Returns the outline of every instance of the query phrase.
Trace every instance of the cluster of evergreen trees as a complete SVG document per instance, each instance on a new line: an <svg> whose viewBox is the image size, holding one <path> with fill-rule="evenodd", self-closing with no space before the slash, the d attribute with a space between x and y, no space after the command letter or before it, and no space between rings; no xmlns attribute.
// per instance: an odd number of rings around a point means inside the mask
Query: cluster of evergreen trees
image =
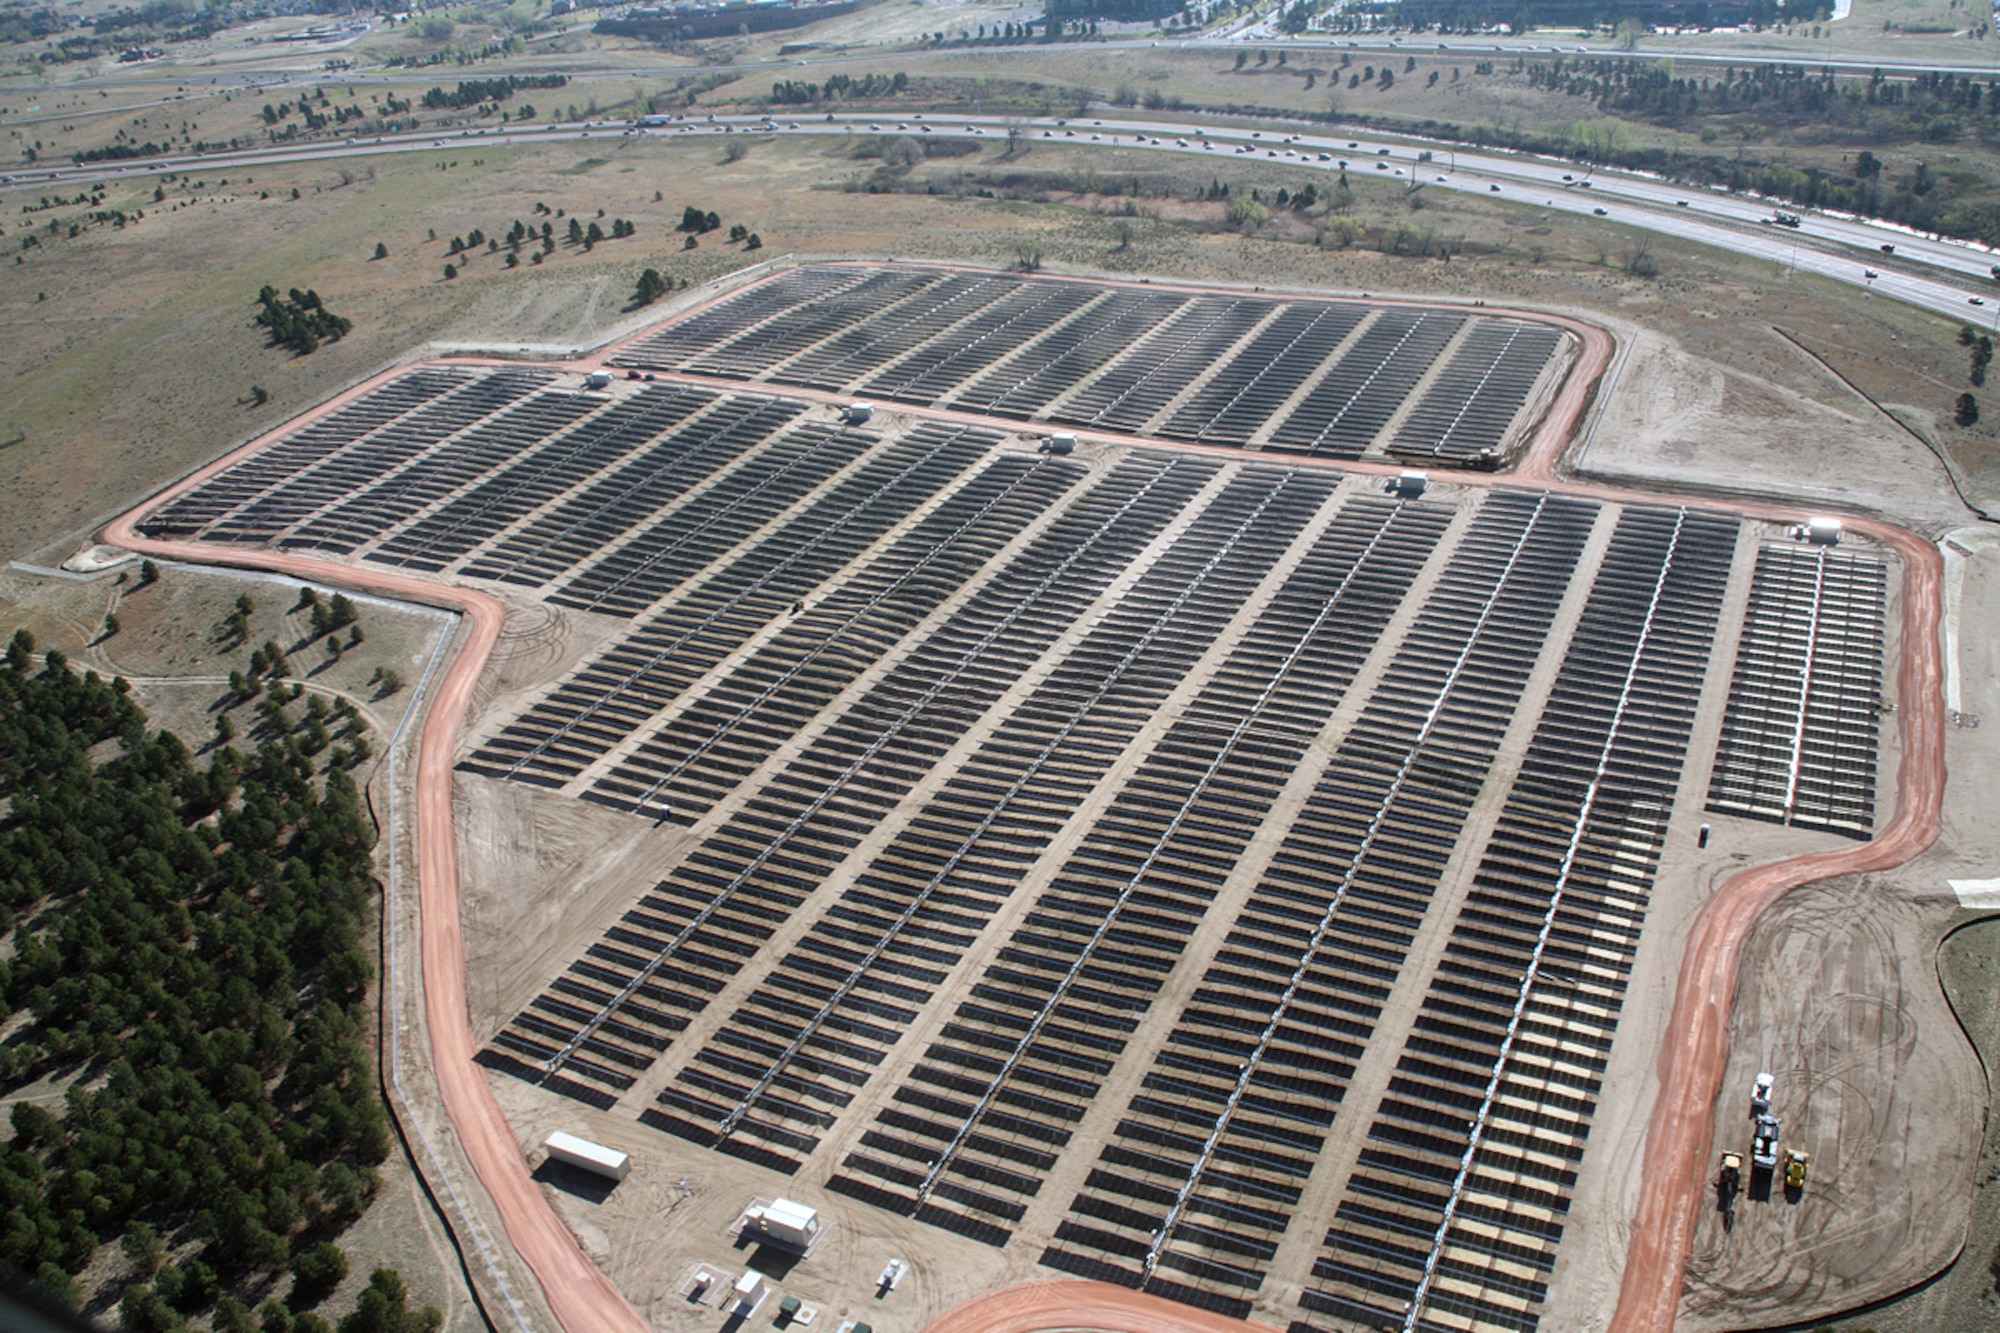
<svg viewBox="0 0 2000 1333"><path fill-rule="evenodd" d="M323 342L336 341L352 329L351 321L327 310L316 290L292 288L287 296L281 297L275 288L267 285L259 292L260 311L254 321L270 331L270 346L286 346L301 355L311 354Z"/></svg>
<svg viewBox="0 0 2000 1333"><path fill-rule="evenodd" d="M24 1022L0 1049L0 1079L13 1086L46 1075L70 1080L62 1104L16 1103L10 1142L0 1146L0 1259L61 1296L104 1243L120 1237L135 1273L122 1307L129 1327L164 1331L213 1306L213 1325L249 1327L244 1307L220 1293L266 1289L289 1271L294 1305L315 1299L312 1283L346 1262L332 1240L366 1208L391 1141L363 1023L372 966L364 940L372 916L371 826L353 781L338 765L319 766L282 706L249 753L219 744L203 765L173 733L152 729L122 680L75 672L55 650L35 669L31 636L15 634L0 667L0 924L14 930L12 955L0 961L0 1001ZM278 1307L263 1329L316 1333Z"/></svg>
<svg viewBox="0 0 2000 1333"><path fill-rule="evenodd" d="M1727 131L1731 120L1810 132L1817 140L1877 147L1886 142L1951 143L1970 131L1988 135L2000 130L2000 81L1931 70L1907 79L1888 78L1878 69L1867 80L1796 66L1728 67L1721 77L1677 75L1669 63L1561 59L1525 67L1531 85L1590 101L1604 112L1676 127L1706 117L1709 130ZM1876 217L1955 237L2000 244L2000 208L1972 196L1991 187L1989 181L1944 177L1920 163L1901 178L1885 178L1872 151L1860 150L1850 173L1632 147L1615 139L1564 146L1579 158L1661 172L1679 179L1764 194L1803 207L1824 208Z"/></svg>
<svg viewBox="0 0 2000 1333"><path fill-rule="evenodd" d="M775 104L792 105L807 105L840 100L881 98L899 95L909 86L908 74L899 71L889 77L870 73L857 80L843 73L831 74L823 84L800 80L779 80L773 86L769 100Z"/></svg>
<svg viewBox="0 0 2000 1333"><path fill-rule="evenodd" d="M568 83L567 77L559 74L529 76L509 76L497 78L460 81L455 89L448 91L441 86L435 86L422 95L421 104L431 110L458 109L506 100L519 90L559 89Z"/></svg>

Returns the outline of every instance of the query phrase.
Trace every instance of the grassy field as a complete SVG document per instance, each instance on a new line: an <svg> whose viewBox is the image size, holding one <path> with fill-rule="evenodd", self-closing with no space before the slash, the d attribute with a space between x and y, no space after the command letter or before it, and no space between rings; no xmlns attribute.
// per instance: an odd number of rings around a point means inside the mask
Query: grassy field
<svg viewBox="0 0 2000 1333"><path fill-rule="evenodd" d="M1083 153L1038 143L1011 160L994 144L972 157L935 159L867 194L882 165L839 142L753 142L743 160L728 164L715 143L609 139L604 143L488 151L465 145L346 167L263 168L242 179L177 178L156 204L152 179L125 181L101 206L147 211L141 223L62 235L28 251L0 289L0 372L14 388L0 404L0 482L16 501L0 514L0 549L15 555L82 531L177 474L431 340L584 341L622 319L638 272L649 265L690 283L778 254L935 256L1008 265L1026 245L1049 266L1384 292L1471 294L1613 313L1678 337L1689 350L1813 396L1832 394L1826 372L1769 337L1744 338L1745 325L1806 329L1876 396L1944 418L1965 377L1956 324L1758 264L1663 242L1651 249L1661 275L1649 282L1625 274L1635 235L1614 225L1471 196L1424 192L1413 205L1392 186L1358 179L1349 215L1364 229L1355 246L1313 245L1327 211L1280 212L1254 236L1243 236L1197 195L1217 181L1270 194L1305 182L1269 165L1170 162L1140 153ZM502 254L476 256L453 281L442 277L450 240L475 228L499 236L513 223L597 218L635 222L638 235L507 269ZM269 346L251 320L259 287L314 288L355 331L305 358ZM765 248L751 255L712 236L691 252L673 228L690 203L759 232ZM1975 475L2000 467L2000 436L1987 424L1968 432L1941 426L1943 444ZM1443 240L1451 259L1384 253L1379 240L1399 226ZM51 212L60 226L89 208Z"/></svg>

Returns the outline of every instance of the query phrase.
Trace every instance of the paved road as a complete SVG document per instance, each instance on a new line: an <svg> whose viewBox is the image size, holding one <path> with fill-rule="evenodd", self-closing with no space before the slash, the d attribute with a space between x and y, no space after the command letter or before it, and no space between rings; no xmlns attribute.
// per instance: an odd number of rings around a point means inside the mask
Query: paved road
<svg viewBox="0 0 2000 1333"><path fill-rule="evenodd" d="M1819 275L1953 318L2000 330L2000 282L1992 273L2000 255L1985 247L1923 236L1889 223L1806 213L1796 230L1773 224L1773 205L1743 196L1681 187L1653 178L1498 152L1474 152L1408 138L1354 137L1309 125L1263 129L1213 120L1203 125L1139 117L1037 118L913 116L903 120L835 115L770 121L775 136L816 136L871 132L998 139L1013 131L1033 141L1163 152L1286 166L1328 177L1341 171L1400 183L1406 188L1461 190L1492 195L1555 212L1604 216L1619 224L1764 260L1779 270ZM50 190L176 171L232 170L295 162L333 162L381 155L594 140L609 150L626 138L718 135L752 132L760 117L717 117L638 130L624 120L409 134L208 154L177 154L136 162L48 167L0 175L0 191ZM1894 248L1894 266L1881 249Z"/></svg>

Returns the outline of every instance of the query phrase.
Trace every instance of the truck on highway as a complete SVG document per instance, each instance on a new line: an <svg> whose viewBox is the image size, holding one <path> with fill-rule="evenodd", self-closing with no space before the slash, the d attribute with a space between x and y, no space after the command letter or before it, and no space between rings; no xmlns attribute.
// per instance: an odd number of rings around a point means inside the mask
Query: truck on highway
<svg viewBox="0 0 2000 1333"><path fill-rule="evenodd" d="M1751 1156L1753 1167L1765 1170L1772 1170L1777 1166L1780 1125L1778 1118L1767 1111L1757 1117Z"/></svg>

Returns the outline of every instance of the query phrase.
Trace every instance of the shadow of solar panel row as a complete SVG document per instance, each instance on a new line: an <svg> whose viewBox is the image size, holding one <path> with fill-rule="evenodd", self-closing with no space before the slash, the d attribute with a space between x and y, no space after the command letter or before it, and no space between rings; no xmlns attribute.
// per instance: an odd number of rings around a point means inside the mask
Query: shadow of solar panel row
<svg viewBox="0 0 2000 1333"><path fill-rule="evenodd" d="M204 535L206 540L248 544L264 543L331 504L344 499L454 435L523 398L555 377L543 371L503 370L476 378L469 384L422 407L308 467L213 524Z"/></svg>
<svg viewBox="0 0 2000 1333"><path fill-rule="evenodd" d="M1338 478L1257 467L1237 476L1021 705L787 954L759 978L754 990L659 1096L667 1114L706 1143L795 1171L878 1068L1073 811L1214 643L1305 523L1325 504Z"/></svg>
<svg viewBox="0 0 2000 1333"><path fill-rule="evenodd" d="M423 369L398 376L348 404L290 434L213 477L148 517L141 525L141 531L151 536L176 537L191 536L239 505L263 495L321 459L353 443L475 378L470 371Z"/></svg>
<svg viewBox="0 0 2000 1333"><path fill-rule="evenodd" d="M1371 445L1464 322L1459 314L1384 308L1344 355L1300 401L1270 436L1266 450L1355 459Z"/></svg>
<svg viewBox="0 0 2000 1333"><path fill-rule="evenodd" d="M720 500L682 511L681 531L647 559L630 547L615 574L626 580L598 593L651 600L716 564L717 558L760 532L779 514L782 520L633 634L628 634L530 707L468 761L469 770L558 788L651 722L693 682L811 591L836 575L885 531L956 480L983 455L997 437L960 427L926 426L877 454L813 504L793 515L786 510L837 468L860 455L873 436L824 425L804 427L745 466L736 508ZM601 602L557 593L551 601L594 608Z"/></svg>
<svg viewBox="0 0 2000 1333"><path fill-rule="evenodd" d="M623 466L578 491L464 565L463 574L529 586L544 586L589 563L547 599L561 605L633 616L724 551L730 549L859 457L877 438L826 424L787 429L807 408L797 401L731 396L685 422ZM699 488L699 501L679 503Z"/></svg>
<svg viewBox="0 0 2000 1333"><path fill-rule="evenodd" d="M879 1117L829 1186L998 1243L1053 1167L1082 1105L1091 1099L1112 1061L1094 1050L1048 1058L1063 1039L1053 1025L1029 1036L1030 1021L1016 1009L996 1026L996 1010L975 1003L960 1012L928 1051L916 1078ZM1167 736L1162 749L1190 757L1231 738L1266 761L1211 784L1242 822L1255 825L1283 782L1283 766L1298 762L1405 593L1448 520L1448 510L1361 498L1345 506ZM1096 1262L1101 1247L1058 1245L1059 1266L1082 1276L1133 1283L1129 1275ZM1034 947L1033 932L1012 941L1015 953ZM997 977L988 975L988 991L1001 989ZM1016 1201L995 1190L1003 1182ZM986 1114L975 1114L990 1093Z"/></svg>
<svg viewBox="0 0 2000 1333"><path fill-rule="evenodd" d="M486 477L418 519L366 555L372 561L433 571L442 569L557 497L645 446L688 417L720 400L714 391L669 385L650 385L550 439L538 449Z"/></svg>
<svg viewBox="0 0 2000 1333"><path fill-rule="evenodd" d="M586 799L634 813L687 822L710 809L866 671L895 649L929 614L979 574L1019 533L1047 512L1085 473L1075 464L1010 456L998 457L874 560L796 617L723 679L669 719L583 794Z"/></svg>
<svg viewBox="0 0 2000 1333"><path fill-rule="evenodd" d="M539 447L578 420L608 405L602 396L560 390L537 393L448 441L445 445L421 457L299 525L277 542L283 548L309 548L348 554L381 537L420 511L514 459Z"/></svg>
<svg viewBox="0 0 2000 1333"><path fill-rule="evenodd" d="M904 299L859 322L837 330L771 369L765 376L771 382L839 391L870 376L893 360L983 312L991 305L1017 293L1025 280L1017 276L950 274L929 282Z"/></svg>
<svg viewBox="0 0 2000 1333"><path fill-rule="evenodd" d="M1206 460L1143 455L1123 462L1071 503L1045 533L983 585L761 791L497 1036L481 1057L494 1067L599 1105L613 1101L752 955L958 738L1072 624L1221 469Z"/></svg>
<svg viewBox="0 0 2000 1333"><path fill-rule="evenodd" d="M774 316L784 316L827 295L844 292L860 284L877 281L884 275L854 268L812 266L793 269L718 302L620 350L608 364L663 372L681 368L688 360L748 332L763 333L762 325Z"/></svg>
<svg viewBox="0 0 2000 1333"><path fill-rule="evenodd" d="M1339 1207L1301 1305L1367 1327L1535 1329L1565 1221L1695 715L1737 536L1735 519L1680 510L1630 509L1623 513L1518 774Z"/></svg>
<svg viewBox="0 0 2000 1333"><path fill-rule="evenodd" d="M1886 567L1878 557L1772 543L1760 549L1707 802L1708 810L1797 826L1824 828L1864 838L1872 831L1881 699Z"/></svg>
<svg viewBox="0 0 2000 1333"><path fill-rule="evenodd" d="M935 288L946 276L939 270L890 269L877 271L856 286L842 288L766 320L749 331L691 360L686 368L689 372L731 379L753 379L834 335L870 325L885 312L901 312L912 308L907 302Z"/></svg>
<svg viewBox="0 0 2000 1333"><path fill-rule="evenodd" d="M1203 297L1189 302L1181 318L1134 345L1126 354L1047 415L1051 420L1137 433L1172 400L1275 309L1274 301L1241 297Z"/></svg>
<svg viewBox="0 0 2000 1333"><path fill-rule="evenodd" d="M1291 303L1175 412L1159 432L1170 438L1212 443L1246 444L1369 313L1364 305Z"/></svg>
<svg viewBox="0 0 2000 1333"><path fill-rule="evenodd" d="M1193 299L1185 295L1117 290L958 392L950 399L954 407L1010 418L1028 419L1146 334L1167 323Z"/></svg>
<svg viewBox="0 0 2000 1333"><path fill-rule="evenodd" d="M1268 817L1270 805L1294 773L1304 739L1287 746L1263 733L1261 707L1221 728L1204 715L1179 720L1123 786L1003 946L877 1120L876 1134L909 1144L899 1163L884 1151L856 1152L828 1188L855 1187L877 1202L897 1200L918 1218L996 1245L1004 1243L1176 965L1180 954ZM1060 1262L1065 1252L1098 1259L1087 1237L1066 1232L1050 1257ZM1350 673L1369 651L1370 639L1358 639L1343 670ZM1238 684L1224 679L1214 687L1228 694Z"/></svg>
<svg viewBox="0 0 2000 1333"><path fill-rule="evenodd" d="M1403 422L1386 451L1396 457L1464 461L1501 446L1523 403L1561 342L1561 334L1547 326L1511 320L1477 320L1462 343Z"/></svg>
<svg viewBox="0 0 2000 1333"><path fill-rule="evenodd" d="M1149 1069L1042 1261L1059 1269L1109 1263L1124 1270L1126 1284L1241 1318L1247 1314L1317 1162L1323 1141L1452 853L1547 634L1547 606L1562 595L1592 529L1595 506L1551 497L1501 493L1483 507L1257 885ZM1385 600L1364 635L1346 644L1342 676L1321 708L1322 726L1400 598ZM1279 756L1281 774L1305 761L1305 742L1294 739ZM1342 637L1363 607L1343 607L1323 632ZM1405 559L1404 588L1424 556L1421 548Z"/></svg>
<svg viewBox="0 0 2000 1333"><path fill-rule="evenodd" d="M1031 282L934 338L863 385L862 393L922 404L937 402L948 396L952 390L1093 302L1109 299L1105 289L1070 283Z"/></svg>

